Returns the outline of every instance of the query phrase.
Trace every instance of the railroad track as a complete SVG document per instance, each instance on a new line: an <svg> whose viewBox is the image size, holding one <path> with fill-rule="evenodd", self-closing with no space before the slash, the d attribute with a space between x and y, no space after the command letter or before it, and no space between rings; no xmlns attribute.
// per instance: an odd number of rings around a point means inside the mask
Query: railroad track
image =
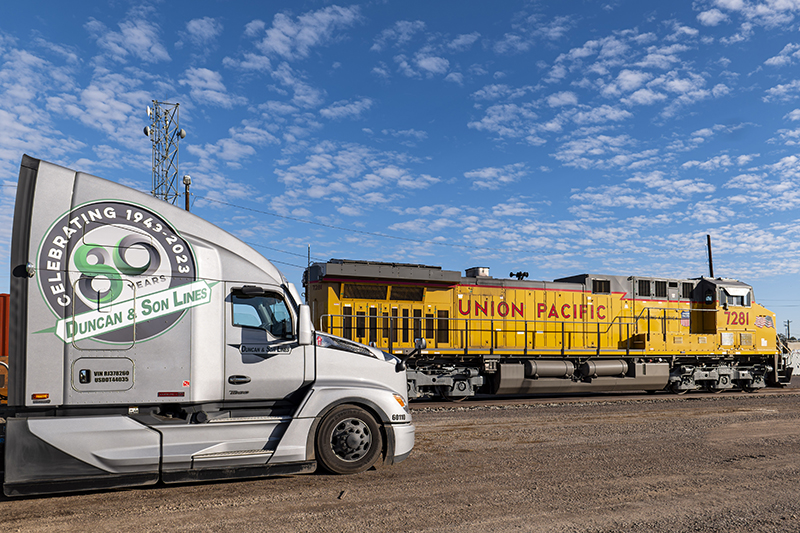
<svg viewBox="0 0 800 533"><path fill-rule="evenodd" d="M501 397L486 395L480 395L457 402L442 400L411 400L410 405L411 409L423 409L495 406L522 404L567 403L593 403L623 401L662 400L691 400L732 396L750 394L757 396L800 395L800 388L766 388L754 393L748 393L741 391L728 391L721 393L699 392L690 392L684 395L676 395L670 392L659 392L653 393L629 392L589 393L577 395L510 395Z"/></svg>

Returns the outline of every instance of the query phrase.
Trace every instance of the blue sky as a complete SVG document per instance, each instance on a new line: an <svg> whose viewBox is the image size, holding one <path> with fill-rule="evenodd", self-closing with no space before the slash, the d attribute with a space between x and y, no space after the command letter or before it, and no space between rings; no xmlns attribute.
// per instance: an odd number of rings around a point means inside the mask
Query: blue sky
<svg viewBox="0 0 800 533"><path fill-rule="evenodd" d="M309 244L313 260L340 258L432 264L455 270L487 265L496 278L520 270L545 281L583 272L691 278L707 274L706 234L712 235L715 274L752 283L757 299L800 330L800 188L800 0L702 0L676 3L644 1L566 2L264 2L4 2L0 10L0 169L3 179L0 216L0 290L7 290L9 241L18 166L23 153L149 191L151 146L141 129L148 124L145 108L153 100L180 103L180 120L188 135L180 147L180 172L193 176L193 211L255 246L299 285Z"/></svg>

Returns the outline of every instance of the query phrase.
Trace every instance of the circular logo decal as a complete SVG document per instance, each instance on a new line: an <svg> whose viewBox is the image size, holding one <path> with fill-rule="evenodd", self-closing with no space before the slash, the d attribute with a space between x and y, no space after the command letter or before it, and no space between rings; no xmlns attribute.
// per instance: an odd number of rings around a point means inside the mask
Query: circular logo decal
<svg viewBox="0 0 800 533"><path fill-rule="evenodd" d="M51 227L41 244L38 263L40 289L48 305L59 318L55 333L67 342L90 338L109 343L130 344L133 340L140 341L152 338L175 324L189 308L207 300L207 289L197 287L195 258L188 243L159 215L140 206L115 201L100 201L81 206L66 214Z"/></svg>

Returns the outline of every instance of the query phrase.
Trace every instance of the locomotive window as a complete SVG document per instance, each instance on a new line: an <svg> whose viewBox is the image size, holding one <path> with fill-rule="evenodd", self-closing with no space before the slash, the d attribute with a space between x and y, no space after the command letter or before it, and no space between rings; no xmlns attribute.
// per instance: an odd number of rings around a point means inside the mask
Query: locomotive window
<svg viewBox="0 0 800 533"><path fill-rule="evenodd" d="M651 287L650 280L638 280L638 294L641 296L651 296Z"/></svg>
<svg viewBox="0 0 800 533"><path fill-rule="evenodd" d="M377 342L377 309L372 306L369 310L369 342Z"/></svg>
<svg viewBox="0 0 800 533"><path fill-rule="evenodd" d="M437 328L436 337L437 343L447 343L449 335L449 323L448 319L449 313L447 310L438 310L437 313Z"/></svg>
<svg viewBox="0 0 800 533"><path fill-rule="evenodd" d="M344 298L376 300L385 300L388 292L388 286L383 285L352 284L348 283L344 285Z"/></svg>
<svg viewBox="0 0 800 533"><path fill-rule="evenodd" d="M610 280L593 279L593 285L592 292L595 294L610 294Z"/></svg>
<svg viewBox="0 0 800 533"><path fill-rule="evenodd" d="M404 286L392 286L391 295L391 300L404 301L422 301L424 294L424 287Z"/></svg>
<svg viewBox="0 0 800 533"><path fill-rule="evenodd" d="M365 315L363 311L359 311L356 315L356 337L360 339L365 336Z"/></svg>
<svg viewBox="0 0 800 533"><path fill-rule="evenodd" d="M734 287L725 287L720 290L719 300L721 304L726 304L734 306L751 306L751 293L748 288Z"/></svg>
<svg viewBox="0 0 800 533"><path fill-rule="evenodd" d="M416 339L422 338L422 321L421 319L422 315L422 311L418 309L413 309L413 316L414 317L413 324L413 338Z"/></svg>
<svg viewBox="0 0 800 533"><path fill-rule="evenodd" d="M403 337L402 339L404 343L409 342L409 309L403 309L402 312L403 319L402 322Z"/></svg>
<svg viewBox="0 0 800 533"><path fill-rule="evenodd" d="M681 286L681 297L684 298L689 299L693 296L692 295L694 287L692 283L682 283Z"/></svg>
<svg viewBox="0 0 800 533"><path fill-rule="evenodd" d="M398 309L393 307L392 311L391 332L391 342L395 344L398 340Z"/></svg>
<svg viewBox="0 0 800 533"><path fill-rule="evenodd" d="M348 305L343 306L343 316L344 314L343 323L343 337L347 339L352 339L352 306Z"/></svg>
<svg viewBox="0 0 800 533"><path fill-rule="evenodd" d="M667 297L667 281L655 281L655 297Z"/></svg>
<svg viewBox="0 0 800 533"><path fill-rule="evenodd" d="M434 339L434 321L433 316L435 315L428 313L430 314L426 314L426 332L425 337L428 339Z"/></svg>
<svg viewBox="0 0 800 533"><path fill-rule="evenodd" d="M389 335L389 324L388 313L385 312L381 314L383 316L381 332L381 337L385 339L388 339Z"/></svg>

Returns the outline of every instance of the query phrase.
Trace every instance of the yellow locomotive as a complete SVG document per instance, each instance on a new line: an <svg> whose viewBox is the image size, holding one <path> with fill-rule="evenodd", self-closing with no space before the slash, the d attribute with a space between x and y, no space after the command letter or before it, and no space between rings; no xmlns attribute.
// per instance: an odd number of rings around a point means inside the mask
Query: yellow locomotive
<svg viewBox="0 0 800 533"><path fill-rule="evenodd" d="M331 259L328 263L313 263L305 272L304 283L314 322L318 329L379 348L407 360L410 397L440 396L458 400L479 392L495 394L668 389L680 394L697 388L717 392L730 389L752 391L778 381L781 361L776 348L775 314L755 302L752 287L736 280L720 278L675 279L582 274L549 282L492 278L486 268L467 269L466 276L434 266ZM425 339L425 349L415 349L415 339Z"/></svg>

